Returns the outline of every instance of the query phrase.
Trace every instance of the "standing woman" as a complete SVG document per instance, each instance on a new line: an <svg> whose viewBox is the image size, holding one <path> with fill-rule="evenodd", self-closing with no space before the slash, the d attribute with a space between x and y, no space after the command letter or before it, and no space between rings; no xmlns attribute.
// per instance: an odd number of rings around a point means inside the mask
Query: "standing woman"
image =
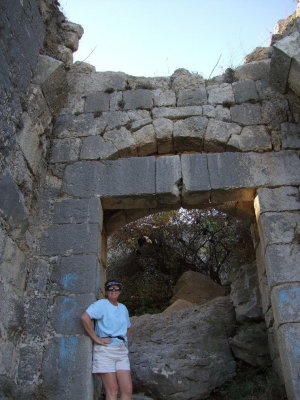
<svg viewBox="0 0 300 400"><path fill-rule="evenodd" d="M132 384L129 359L128 356L127 339L131 334L129 315L126 306L117 301L122 289L122 284L114 280L105 282L105 287L106 299L101 299L90 305L82 315L81 320L87 333L94 342L93 359L93 366L92 373L100 375L106 392L106 400L116 400L119 389L121 394L120 400L131 400L132 392ZM95 320L95 330L92 320Z"/></svg>

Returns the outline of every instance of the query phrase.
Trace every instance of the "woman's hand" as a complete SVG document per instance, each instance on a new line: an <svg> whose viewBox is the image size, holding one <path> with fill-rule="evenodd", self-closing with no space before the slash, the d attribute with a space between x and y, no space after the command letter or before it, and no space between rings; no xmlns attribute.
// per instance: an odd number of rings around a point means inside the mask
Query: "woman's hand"
<svg viewBox="0 0 300 400"><path fill-rule="evenodd" d="M94 340L97 344L105 346L106 345L112 342L112 339L110 338L101 338L98 337L94 338Z"/></svg>

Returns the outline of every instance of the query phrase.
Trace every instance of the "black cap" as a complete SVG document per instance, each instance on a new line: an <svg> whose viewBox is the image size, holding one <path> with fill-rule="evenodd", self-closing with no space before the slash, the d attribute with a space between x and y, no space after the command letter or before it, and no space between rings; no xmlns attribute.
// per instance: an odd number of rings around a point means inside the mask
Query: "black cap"
<svg viewBox="0 0 300 400"><path fill-rule="evenodd" d="M122 283L118 282L120 281L113 280L109 280L111 281L107 281L105 284L105 290L108 290L109 287L114 285L118 286L121 291L122 287Z"/></svg>

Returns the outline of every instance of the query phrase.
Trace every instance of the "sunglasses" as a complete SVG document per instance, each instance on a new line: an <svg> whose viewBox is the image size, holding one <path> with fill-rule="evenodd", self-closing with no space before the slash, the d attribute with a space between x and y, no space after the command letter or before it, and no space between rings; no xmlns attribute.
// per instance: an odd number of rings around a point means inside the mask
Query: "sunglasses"
<svg viewBox="0 0 300 400"><path fill-rule="evenodd" d="M120 291L122 290L118 287L111 287L107 288L107 291Z"/></svg>

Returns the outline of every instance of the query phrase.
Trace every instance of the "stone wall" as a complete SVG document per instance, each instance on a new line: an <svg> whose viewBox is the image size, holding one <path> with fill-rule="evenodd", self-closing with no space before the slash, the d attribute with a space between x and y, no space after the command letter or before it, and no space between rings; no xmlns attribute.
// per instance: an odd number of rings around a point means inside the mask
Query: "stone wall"
<svg viewBox="0 0 300 400"><path fill-rule="evenodd" d="M284 44L289 36L281 38L275 43L282 59L276 61L278 51L267 51L260 61L253 61L208 81L183 69L177 70L171 77L157 78L132 77L123 73L96 72L92 66L82 63L72 64L72 52L77 48L82 28L65 20L54 1L7 1L1 2L1 83L4 89L0 102L1 152L0 199L0 257L1 335L0 344L2 360L0 369L2 397L8 398L89 399L93 399L93 384L91 378L91 343L84 333L78 318L86 306L98 296L105 276L106 254L106 236L129 221L153 211L183 206L187 207L220 206L252 219L264 306L264 315L269 331L274 366L280 373L283 362L283 375L290 399L296 399L299 392L296 376L299 354L290 350L299 344L299 320L296 314L299 278L294 267L299 261L299 235L298 226L300 172L299 163L299 132L300 110L297 90L288 74L278 77L278 66L283 58L287 69L299 59ZM255 236L256 227L253 210L254 198L259 231ZM283 77L286 83L274 89L269 82L282 82ZM280 259L285 259L284 271Z"/></svg>

